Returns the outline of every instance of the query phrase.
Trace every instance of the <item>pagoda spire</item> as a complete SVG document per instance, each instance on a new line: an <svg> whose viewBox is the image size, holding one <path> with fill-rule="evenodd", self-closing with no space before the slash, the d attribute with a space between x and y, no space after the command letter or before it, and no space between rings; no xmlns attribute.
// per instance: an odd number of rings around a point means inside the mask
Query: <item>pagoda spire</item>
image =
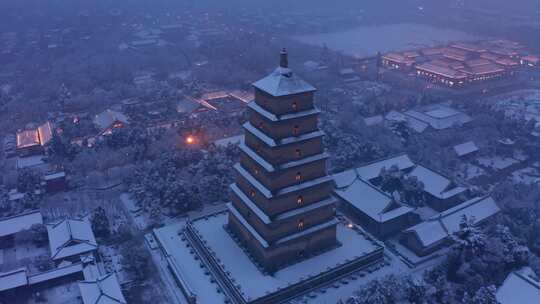
<svg viewBox="0 0 540 304"><path fill-rule="evenodd" d="M286 49L287 48L283 48L280 53L280 67L284 68L288 68L288 53Z"/></svg>

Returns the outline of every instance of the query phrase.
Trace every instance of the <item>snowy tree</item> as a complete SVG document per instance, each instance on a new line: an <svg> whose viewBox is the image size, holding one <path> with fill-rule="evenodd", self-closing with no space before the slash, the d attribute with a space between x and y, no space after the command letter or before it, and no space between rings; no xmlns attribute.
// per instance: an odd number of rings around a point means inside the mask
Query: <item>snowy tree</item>
<svg viewBox="0 0 540 304"><path fill-rule="evenodd" d="M0 186L0 215L3 214L7 213L11 211L12 207L11 200L10 202L8 192L1 184Z"/></svg>
<svg viewBox="0 0 540 304"><path fill-rule="evenodd" d="M107 216L103 207L100 206L94 210L92 215L91 220L92 229L96 235L96 236L103 237L108 237L110 234L110 227L109 220Z"/></svg>
<svg viewBox="0 0 540 304"><path fill-rule="evenodd" d="M462 302L464 304L498 304L498 302L495 295L496 291L496 287L492 285L490 286L484 287L484 286L478 289L472 298L467 292Z"/></svg>
<svg viewBox="0 0 540 304"><path fill-rule="evenodd" d="M466 258L476 255L480 254L483 250L486 244L486 237L482 231L475 225L475 221L474 217L469 218L465 215L463 215L460 224L460 230L453 234L453 240L457 243L458 247L466 254Z"/></svg>
<svg viewBox="0 0 540 304"><path fill-rule="evenodd" d="M150 260L151 258L147 250L137 242L132 240L124 243L120 246L120 252L122 256L121 262L124 267L129 273L133 274L136 280L142 280L146 278L148 273L150 269Z"/></svg>
<svg viewBox="0 0 540 304"><path fill-rule="evenodd" d="M20 170L17 179L17 189L21 192L33 192L40 184L40 180L41 182L40 176L34 171L27 169L22 169L24 170Z"/></svg>
<svg viewBox="0 0 540 304"><path fill-rule="evenodd" d="M404 195L405 202L411 205L416 206L424 206L427 199L425 193L425 187L422 181L418 180L418 178L414 176L410 176L403 178L402 183L403 187L402 191Z"/></svg>
<svg viewBox="0 0 540 304"><path fill-rule="evenodd" d="M63 110L67 102L71 99L72 93L69 91L64 83L63 82L58 90L57 95L58 102L62 109Z"/></svg>
<svg viewBox="0 0 540 304"><path fill-rule="evenodd" d="M33 224L29 230L32 240L36 245L41 246L46 245L48 242L48 233L45 225L41 224Z"/></svg>
<svg viewBox="0 0 540 304"><path fill-rule="evenodd" d="M416 280L409 276L402 276L390 275L382 278L373 280L358 290L355 296L350 298L346 303L361 304L382 304L405 303L419 304L424 303L425 299L426 291L424 283Z"/></svg>
<svg viewBox="0 0 540 304"><path fill-rule="evenodd" d="M397 165L393 165L389 168L383 167L379 175L381 182L380 186L382 190L387 192L392 193L396 191L400 191L403 189L402 185L402 181L401 181L403 174L399 169Z"/></svg>

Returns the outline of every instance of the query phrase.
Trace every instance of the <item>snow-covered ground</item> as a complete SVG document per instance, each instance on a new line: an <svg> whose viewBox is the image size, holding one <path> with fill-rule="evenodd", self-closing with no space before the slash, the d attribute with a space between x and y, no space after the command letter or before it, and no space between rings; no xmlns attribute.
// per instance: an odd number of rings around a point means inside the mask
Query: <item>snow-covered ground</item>
<svg viewBox="0 0 540 304"><path fill-rule="evenodd" d="M512 180L515 182L527 184L531 185L534 184L540 183L540 170L532 167L528 167L523 169L515 171L512 174Z"/></svg>
<svg viewBox="0 0 540 304"><path fill-rule="evenodd" d="M480 176L485 174L485 170L477 166L470 164L463 164L461 168L461 170L464 179L469 180Z"/></svg>
<svg viewBox="0 0 540 304"><path fill-rule="evenodd" d="M490 99L496 102L494 106L495 110L503 110L508 117L523 118L527 120L531 119L535 119L536 121L540 121L540 90L519 90L521 91L516 91L502 95L496 96Z"/></svg>
<svg viewBox="0 0 540 304"><path fill-rule="evenodd" d="M179 223L154 230L155 235L159 238L166 252L170 254L178 271L182 274L184 279L189 287L196 294L198 303L208 303L217 304L224 303L225 294L218 292L219 286L213 282L209 272L202 267L202 263L196 255L192 248L188 246L187 240L183 240L180 232L185 225L184 221Z"/></svg>
<svg viewBox="0 0 540 304"><path fill-rule="evenodd" d="M376 244L369 240L363 235L343 224L338 225L338 237L343 245L336 249L299 263L279 271L272 276L263 274L232 239L223 227L227 220L226 212L194 222L194 226L200 233L207 246L211 248L229 272L246 296L253 299L297 281L325 270L329 267L376 249ZM181 231L185 224L181 222L154 230L155 234L159 239L189 286L197 296L199 303L223 303L224 296L219 287L186 241L182 239ZM371 266L347 277L331 283L324 287L294 300L290 303L307 303L334 304L339 298L344 300L353 295L356 290L373 279L393 273L408 273L412 271L398 258L387 251L384 263Z"/></svg>
<svg viewBox="0 0 540 304"><path fill-rule="evenodd" d="M105 269L107 273L115 272L120 283L126 282L132 279L124 270L121 262L122 257L120 254L117 246L112 245L110 246L100 246L99 250L101 255L103 259L102 261Z"/></svg>
<svg viewBox="0 0 540 304"><path fill-rule="evenodd" d="M143 230L147 228L148 224L146 219L140 208L136 206L135 201L131 198L129 194L123 192L120 196L121 201L130 214L133 221L139 230Z"/></svg>
<svg viewBox="0 0 540 304"><path fill-rule="evenodd" d="M331 49L343 52L349 55L361 57L373 56L379 51L384 53L394 51L413 49L428 46L434 46L443 44L454 41L477 40L481 38L467 33L456 30L444 29L424 25L412 24L390 24L392 25L372 26L366 26L337 32L305 35L292 37L292 38L308 44L321 46L325 44Z"/></svg>
<svg viewBox="0 0 540 304"><path fill-rule="evenodd" d="M483 166L495 170L502 170L507 168L519 162L518 160L511 158L506 158L499 156L495 156L493 157L482 157L477 159L478 163Z"/></svg>
<svg viewBox="0 0 540 304"><path fill-rule="evenodd" d="M372 252L377 249L377 244L369 240L357 231L347 227L342 223L338 225L338 238L342 246L278 271L273 276L263 274L228 234L223 227L227 222L226 212L194 222L193 226L199 232L209 248L213 250L231 276L241 288L246 298L256 299L269 293L325 271L329 268Z"/></svg>

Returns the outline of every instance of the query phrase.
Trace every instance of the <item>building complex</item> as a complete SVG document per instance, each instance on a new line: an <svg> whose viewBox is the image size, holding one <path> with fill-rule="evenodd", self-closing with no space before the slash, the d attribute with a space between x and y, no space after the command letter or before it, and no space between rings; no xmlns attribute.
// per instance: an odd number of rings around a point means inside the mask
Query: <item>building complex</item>
<svg viewBox="0 0 540 304"><path fill-rule="evenodd" d="M504 40L488 40L490 41L467 42L456 42L443 47L427 48L412 51L388 53L382 56L382 65L390 69L404 71L429 80L436 83L451 87L460 86L514 75L517 69L523 66L538 66L539 58L528 53L524 46L515 42Z"/></svg>

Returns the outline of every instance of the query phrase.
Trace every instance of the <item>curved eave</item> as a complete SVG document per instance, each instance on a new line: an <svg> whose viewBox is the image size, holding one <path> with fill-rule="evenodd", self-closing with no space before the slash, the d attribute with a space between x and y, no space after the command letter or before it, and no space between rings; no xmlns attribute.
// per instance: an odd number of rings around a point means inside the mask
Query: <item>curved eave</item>
<svg viewBox="0 0 540 304"><path fill-rule="evenodd" d="M310 109L293 113L289 113L281 115L276 115L268 111L253 101L248 104L248 108L256 112L267 119L273 122L278 122L283 121L315 115L322 113L319 109L315 108Z"/></svg>
<svg viewBox="0 0 540 304"><path fill-rule="evenodd" d="M298 160L292 161L287 162L279 165L273 165L260 156L253 150L244 144L240 144L239 149L260 166L269 173L275 172L279 170L283 170L292 168L319 161L328 159L329 155L326 153L322 153L302 158Z"/></svg>
<svg viewBox="0 0 540 304"><path fill-rule="evenodd" d="M247 122L243 126L244 129L251 134L256 137L267 145L271 147L275 147L287 145L309 140L312 139L324 136L324 132L318 130L313 132L301 134L302 135L284 138L279 140L275 140L256 128L251 123Z"/></svg>
<svg viewBox="0 0 540 304"><path fill-rule="evenodd" d="M234 165L234 169L246 180L262 194L268 199L277 197L288 194L295 191L299 191L322 185L326 183L333 182L333 178L327 175L307 181L294 185L283 188L278 191L274 192L267 188L239 164L238 163Z"/></svg>

